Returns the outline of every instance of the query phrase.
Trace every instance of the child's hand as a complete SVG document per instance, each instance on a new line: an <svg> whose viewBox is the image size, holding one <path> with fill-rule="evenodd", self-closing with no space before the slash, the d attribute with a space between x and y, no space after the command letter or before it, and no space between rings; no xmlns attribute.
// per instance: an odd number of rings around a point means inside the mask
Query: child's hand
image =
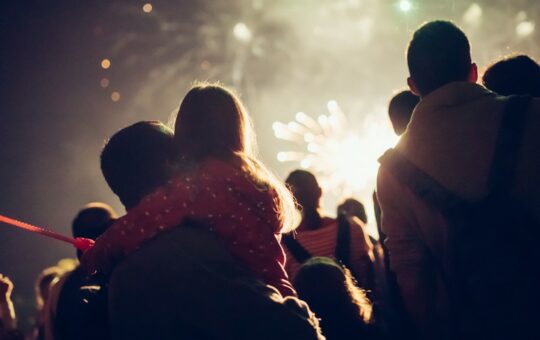
<svg viewBox="0 0 540 340"><path fill-rule="evenodd" d="M93 247L95 242L91 239L79 237L77 237L76 239L75 237L75 241L73 244L77 249L82 251L83 252Z"/></svg>

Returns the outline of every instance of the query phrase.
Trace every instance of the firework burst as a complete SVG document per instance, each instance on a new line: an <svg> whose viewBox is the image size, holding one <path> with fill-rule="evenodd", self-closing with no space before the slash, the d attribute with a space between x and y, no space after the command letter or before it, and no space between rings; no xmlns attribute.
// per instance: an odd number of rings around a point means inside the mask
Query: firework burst
<svg viewBox="0 0 540 340"><path fill-rule="evenodd" d="M302 168L312 171L319 177L321 185L325 191L341 197L370 193L373 189L378 166L377 160L383 152L397 143L397 138L393 133L385 120L379 120L374 117L386 117L382 114L369 115L362 125L355 129L350 123L347 117L342 111L336 101L330 100L327 105L328 114L321 115L315 119L303 112L298 112L294 120L287 123L275 122L273 128L275 137L294 144L294 150L280 151L277 155L277 160L281 162L295 162Z"/></svg>

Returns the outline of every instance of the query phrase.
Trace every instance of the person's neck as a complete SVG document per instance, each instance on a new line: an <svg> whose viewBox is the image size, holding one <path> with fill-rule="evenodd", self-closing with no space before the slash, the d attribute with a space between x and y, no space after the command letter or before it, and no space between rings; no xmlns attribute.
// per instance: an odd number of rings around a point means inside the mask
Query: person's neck
<svg viewBox="0 0 540 340"><path fill-rule="evenodd" d="M306 230L314 230L318 229L322 226L323 222L323 218L318 210L319 209L316 209L312 210L304 211L303 214L301 223L298 229L299 231Z"/></svg>

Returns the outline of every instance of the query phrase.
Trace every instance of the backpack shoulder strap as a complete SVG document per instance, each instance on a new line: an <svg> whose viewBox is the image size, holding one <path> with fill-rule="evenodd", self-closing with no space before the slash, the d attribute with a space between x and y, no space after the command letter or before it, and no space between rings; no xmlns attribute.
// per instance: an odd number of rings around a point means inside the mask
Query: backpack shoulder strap
<svg viewBox="0 0 540 340"><path fill-rule="evenodd" d="M283 243L298 263L302 264L311 258L312 256L300 243L294 236L292 232L288 234L283 235L282 240Z"/></svg>
<svg viewBox="0 0 540 340"><path fill-rule="evenodd" d="M519 153L528 116L528 111L531 101L531 96L510 96L508 100L501 120L494 152L488 183L489 192L491 196L503 197L508 195L512 187L519 155Z"/></svg>
<svg viewBox="0 0 540 340"><path fill-rule="evenodd" d="M350 224L345 214L339 214L337 218L337 234L336 245L334 254L336 259L348 268L350 268Z"/></svg>
<svg viewBox="0 0 540 340"><path fill-rule="evenodd" d="M412 190L417 196L425 201L429 205L446 212L456 208L459 208L466 203L456 195L445 188L428 174L419 168L410 161L396 149L389 149L379 158L379 162L383 168L387 169L399 182Z"/></svg>

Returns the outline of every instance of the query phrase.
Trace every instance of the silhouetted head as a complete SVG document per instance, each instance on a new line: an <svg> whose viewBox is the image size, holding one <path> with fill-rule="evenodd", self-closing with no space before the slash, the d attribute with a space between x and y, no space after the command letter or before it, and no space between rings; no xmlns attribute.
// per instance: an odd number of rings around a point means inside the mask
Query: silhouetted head
<svg viewBox="0 0 540 340"><path fill-rule="evenodd" d="M492 91L504 96L513 95L530 95L534 97L540 97L540 65L526 55L516 55L499 60L487 68L482 78L483 85Z"/></svg>
<svg viewBox="0 0 540 340"><path fill-rule="evenodd" d="M391 122L395 132L399 137L405 131L410 120L415 107L419 102L420 98L412 93L410 90L406 90L400 92L393 97L390 101L388 111Z"/></svg>
<svg viewBox="0 0 540 340"><path fill-rule="evenodd" d="M128 210L138 204L141 199L166 182L170 176L169 162L172 152L173 144L173 132L162 123L155 121L142 121L127 127L114 134L106 144L101 153L101 168L107 183Z"/></svg>
<svg viewBox="0 0 540 340"><path fill-rule="evenodd" d="M36 300L36 304L38 311L41 311L46 303L49 297L50 289L53 284L63 272L58 266L52 266L44 269L39 275L36 281L35 286Z"/></svg>
<svg viewBox="0 0 540 340"><path fill-rule="evenodd" d="M181 155L195 161L200 161L210 156L226 160L230 160L240 154L245 154L249 157L253 157L253 133L251 123L246 110L235 94L230 90L218 84L201 83L194 86L185 96L180 106L175 125L175 143Z"/></svg>
<svg viewBox="0 0 540 340"><path fill-rule="evenodd" d="M425 24L416 30L409 44L407 51L407 59L410 76L408 82L412 92L422 97L439 88L451 82L462 81L476 82L477 78L477 69L475 64L471 63L470 47L469 42L465 34L456 26L452 23L447 21L433 21Z"/></svg>
<svg viewBox="0 0 540 340"><path fill-rule="evenodd" d="M286 180L286 184L290 189L295 199L299 209L305 211L309 211L318 210L320 203L320 199L322 195L322 191L315 176L310 172L303 170L295 170L289 174Z"/></svg>
<svg viewBox="0 0 540 340"><path fill-rule="evenodd" d="M359 201L353 198L347 198L343 203L338 206L337 211L337 215L343 214L348 217L356 217L366 224L368 220L364 205Z"/></svg>
<svg viewBox="0 0 540 340"><path fill-rule="evenodd" d="M236 166L249 173L259 186L275 190L277 197L275 209L279 214L283 227L282 232L288 232L295 228L294 219L294 202L291 194L282 182L275 176L258 160L257 147L254 130L248 114L244 106L233 91L219 84L201 83L193 86L191 90L187 93L180 106L175 125L174 140L177 157L181 162L185 160L198 163L209 157L217 158Z"/></svg>
<svg viewBox="0 0 540 340"><path fill-rule="evenodd" d="M298 293L299 298L307 302L314 312L321 320L321 327L324 334L333 339L349 338L339 336L357 334L360 338L362 333L366 333L367 326L372 320L372 305L366 295L365 291L357 287L349 270L341 266L333 259L326 257L314 257L305 262L299 270L294 280L294 286Z"/></svg>
<svg viewBox="0 0 540 340"><path fill-rule="evenodd" d="M104 203L98 202L94 202L86 205L76 216L72 223L72 228L73 238L81 237L95 240L98 237L112 224L117 217L117 215L113 208ZM77 249L77 255L79 259L82 255L82 252Z"/></svg>

